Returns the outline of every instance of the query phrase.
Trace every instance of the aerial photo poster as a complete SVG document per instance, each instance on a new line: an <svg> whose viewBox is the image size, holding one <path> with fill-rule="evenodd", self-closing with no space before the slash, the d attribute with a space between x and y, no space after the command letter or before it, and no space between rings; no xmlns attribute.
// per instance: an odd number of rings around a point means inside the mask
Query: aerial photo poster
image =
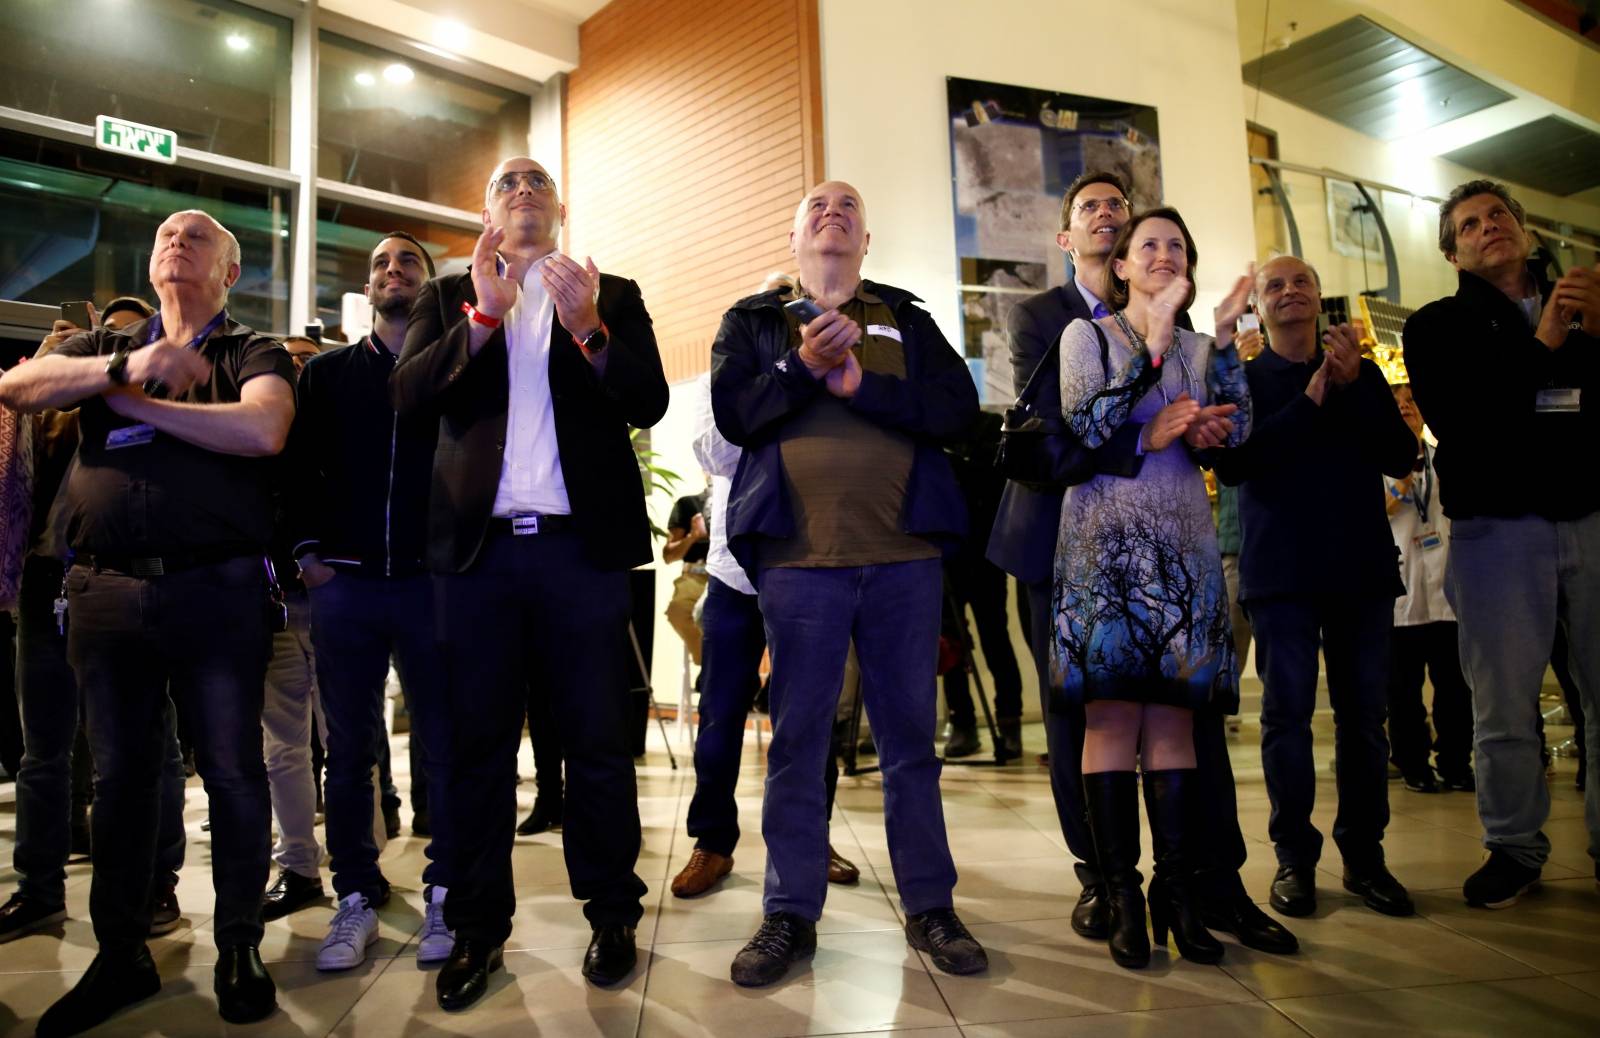
<svg viewBox="0 0 1600 1038"><path fill-rule="evenodd" d="M1156 108L1118 101L947 77L958 271L961 297L962 347L977 379L985 405L1010 405L1021 385L1013 385L1004 325L1009 308L1032 293L1066 282L1071 263L1056 243L1062 192L1085 168L1115 171L1128 184L1135 209L1156 205L1163 198Z"/></svg>

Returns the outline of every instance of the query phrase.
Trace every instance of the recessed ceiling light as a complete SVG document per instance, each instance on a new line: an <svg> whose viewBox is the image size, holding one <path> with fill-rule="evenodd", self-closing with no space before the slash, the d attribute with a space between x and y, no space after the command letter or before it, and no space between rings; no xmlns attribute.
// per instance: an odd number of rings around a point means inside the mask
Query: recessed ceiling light
<svg viewBox="0 0 1600 1038"><path fill-rule="evenodd" d="M393 63L383 69L383 77L391 83L402 84L410 82L414 77L414 71L407 65L400 63Z"/></svg>
<svg viewBox="0 0 1600 1038"><path fill-rule="evenodd" d="M248 38L236 32L228 34L225 38L225 44L229 49L237 52L241 52L249 49L251 44Z"/></svg>
<svg viewBox="0 0 1600 1038"><path fill-rule="evenodd" d="M374 85L377 79L371 72L363 71L355 74L354 81L359 85L366 87Z"/></svg>

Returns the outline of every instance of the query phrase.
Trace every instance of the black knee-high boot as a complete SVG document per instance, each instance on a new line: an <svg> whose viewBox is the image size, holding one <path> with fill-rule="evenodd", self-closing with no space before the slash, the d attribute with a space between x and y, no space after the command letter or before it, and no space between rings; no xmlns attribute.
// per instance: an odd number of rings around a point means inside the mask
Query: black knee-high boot
<svg viewBox="0 0 1600 1038"><path fill-rule="evenodd" d="M1102 872L1109 909L1108 945L1113 959L1122 967L1136 969L1148 966L1151 951L1145 918L1145 902L1141 886L1142 878L1137 869L1140 853L1138 806L1138 779L1133 771L1085 773L1083 784L1095 849Z"/></svg>
<svg viewBox="0 0 1600 1038"><path fill-rule="evenodd" d="M1191 844L1197 837L1190 814L1198 787L1195 769L1144 771L1143 780L1146 808L1152 833L1154 870L1149 896L1151 922L1155 943L1164 947L1169 926L1182 957L1197 963L1215 963L1222 959L1224 948L1203 925L1192 881L1195 859Z"/></svg>

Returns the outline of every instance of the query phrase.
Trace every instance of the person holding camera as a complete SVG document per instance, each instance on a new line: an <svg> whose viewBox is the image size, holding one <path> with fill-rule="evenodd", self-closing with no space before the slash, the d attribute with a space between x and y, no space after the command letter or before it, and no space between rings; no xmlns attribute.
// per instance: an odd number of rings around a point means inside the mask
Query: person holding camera
<svg viewBox="0 0 1600 1038"><path fill-rule="evenodd" d="M66 537L73 554L65 582L69 657L81 690L97 777L93 818L94 874L89 903L100 953L77 985L43 1014L37 1032L47 1037L79 1033L158 991L161 981L146 946L168 687L194 725L198 769L211 802L217 994L221 1017L236 1024L262 1019L276 1008L275 987L259 956L261 900L269 865L270 809L260 717L273 628L285 618L272 612L264 561L273 530L272 456L282 451L294 413L294 364L280 343L229 318L227 291L241 276L239 242L211 216L193 209L168 216L156 232L148 273L161 305L156 315L119 332L104 328L68 339L52 355L18 366L0 379L0 403L25 412L80 404L81 446L66 488Z"/></svg>

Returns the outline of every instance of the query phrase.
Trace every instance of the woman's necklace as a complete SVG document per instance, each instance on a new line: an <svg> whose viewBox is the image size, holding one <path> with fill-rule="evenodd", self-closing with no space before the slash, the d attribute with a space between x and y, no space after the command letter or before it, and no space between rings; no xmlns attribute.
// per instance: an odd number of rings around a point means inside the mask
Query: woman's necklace
<svg viewBox="0 0 1600 1038"><path fill-rule="evenodd" d="M1172 340L1167 355L1176 355L1179 362L1185 387L1192 390L1195 384L1189 364L1182 348L1178 326L1174 325L1172 332ZM1131 343L1149 353L1147 341L1135 331L1127 320L1123 310L1114 311L1114 316L1121 330ZM1164 404L1171 402L1164 385L1164 379L1158 378L1158 387L1161 392ZM1191 397L1198 399L1192 391Z"/></svg>

